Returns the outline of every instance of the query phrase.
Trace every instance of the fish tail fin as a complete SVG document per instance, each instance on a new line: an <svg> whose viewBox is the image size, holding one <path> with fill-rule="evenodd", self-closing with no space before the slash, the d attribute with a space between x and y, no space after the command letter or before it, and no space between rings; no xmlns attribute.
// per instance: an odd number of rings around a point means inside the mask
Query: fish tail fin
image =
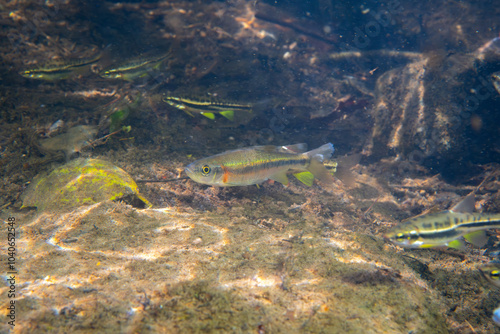
<svg viewBox="0 0 500 334"><path fill-rule="evenodd" d="M328 143L321 146L320 147L305 153L309 158L314 159L314 157L317 161L322 162L326 160L330 159L334 152L334 148L333 144L329 143Z"/></svg>
<svg viewBox="0 0 500 334"><path fill-rule="evenodd" d="M318 154L314 156L313 156L307 169L310 172L314 175L314 177L318 178L320 181L328 183L333 183L334 179L332 175L331 175L323 164L319 157L320 155Z"/></svg>
<svg viewBox="0 0 500 334"><path fill-rule="evenodd" d="M334 180L332 176L323 164L323 161L330 159L334 151L333 144L327 143L318 148L315 149L308 152L304 153L310 160L309 166L306 169L322 182L332 183ZM302 181L306 184L311 183Z"/></svg>
<svg viewBox="0 0 500 334"><path fill-rule="evenodd" d="M348 187L354 187L356 184L355 178L355 174L350 169L360 162L362 155L360 154L354 154L349 156L345 156L338 159L338 165L336 171L335 176L339 179Z"/></svg>

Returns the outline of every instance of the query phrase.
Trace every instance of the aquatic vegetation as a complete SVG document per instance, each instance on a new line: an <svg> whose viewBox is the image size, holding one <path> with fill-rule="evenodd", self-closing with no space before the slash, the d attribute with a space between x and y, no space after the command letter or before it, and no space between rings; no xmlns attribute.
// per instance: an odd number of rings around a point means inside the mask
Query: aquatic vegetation
<svg viewBox="0 0 500 334"><path fill-rule="evenodd" d="M110 121L110 132L114 132L121 128L124 121L137 109L140 104L142 96L138 95L134 98L129 96L125 96L122 100L118 102L118 106L114 107L112 112L109 117Z"/></svg>
<svg viewBox="0 0 500 334"><path fill-rule="evenodd" d="M23 207L36 207L39 211L68 209L84 205L91 205L102 201L123 199L134 205L142 207L151 205L143 196L139 194L137 186L133 179L126 172L107 161L96 159L87 159L79 158L53 170L49 175L37 177L30 185L23 195Z"/></svg>
<svg viewBox="0 0 500 334"><path fill-rule="evenodd" d="M185 170L187 175L194 181L206 184L220 186L238 186L258 184L270 179L288 185L287 173L291 171L297 179L307 185L311 186L315 176L326 183L332 180L330 173L323 165L323 161L329 159L334 151L333 145L329 143L306 153L307 144L300 144L285 146L258 146L229 151L196 161L187 166Z"/></svg>

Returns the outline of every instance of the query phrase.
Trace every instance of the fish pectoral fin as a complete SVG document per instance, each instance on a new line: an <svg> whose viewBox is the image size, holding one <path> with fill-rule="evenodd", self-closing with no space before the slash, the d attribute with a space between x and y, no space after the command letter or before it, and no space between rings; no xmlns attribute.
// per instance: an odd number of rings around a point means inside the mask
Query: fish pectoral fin
<svg viewBox="0 0 500 334"><path fill-rule="evenodd" d="M332 176L328 171L324 165L318 160L314 158L312 158L310 164L307 169L310 172L317 178L323 182L329 183L333 183L334 180Z"/></svg>
<svg viewBox="0 0 500 334"><path fill-rule="evenodd" d="M187 109L183 109L184 112L188 115L192 117L194 117L193 113L192 113L188 110Z"/></svg>
<svg viewBox="0 0 500 334"><path fill-rule="evenodd" d="M232 110L226 110L228 111L224 111L220 112L221 115L226 118L232 121L234 120L234 111Z"/></svg>
<svg viewBox="0 0 500 334"><path fill-rule="evenodd" d="M163 60L164 59L160 60L152 67L154 70L159 70L161 66L162 62L163 64Z"/></svg>
<svg viewBox="0 0 500 334"><path fill-rule="evenodd" d="M447 244L448 247L460 250L464 250L466 249L465 244L462 239L457 239L452 241Z"/></svg>
<svg viewBox="0 0 500 334"><path fill-rule="evenodd" d="M479 230L481 231L476 231L465 235L464 238L468 241L474 245L479 248L481 248L487 243L488 239L487 235L485 230Z"/></svg>
<svg viewBox="0 0 500 334"><path fill-rule="evenodd" d="M269 177L269 179L279 182L286 186L288 186L289 182L288 178L285 172L279 172Z"/></svg>
<svg viewBox="0 0 500 334"><path fill-rule="evenodd" d="M305 171L306 172L302 172L293 174L298 180L308 186L312 186L314 181L314 176L311 172Z"/></svg>
<svg viewBox="0 0 500 334"><path fill-rule="evenodd" d="M216 119L215 118L215 117L214 113L206 112L201 112L200 114L212 120Z"/></svg>

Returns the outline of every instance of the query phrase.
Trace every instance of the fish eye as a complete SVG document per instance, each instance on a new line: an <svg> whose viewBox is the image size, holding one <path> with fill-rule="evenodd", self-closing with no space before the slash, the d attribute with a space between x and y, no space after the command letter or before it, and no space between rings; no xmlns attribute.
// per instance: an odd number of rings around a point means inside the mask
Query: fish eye
<svg viewBox="0 0 500 334"><path fill-rule="evenodd" d="M490 273L490 277L495 279L499 279L500 277L500 271L496 270L492 270Z"/></svg>
<svg viewBox="0 0 500 334"><path fill-rule="evenodd" d="M205 176L209 174L211 170L210 166L206 165L204 165L204 167L203 165L201 169L202 175L204 175Z"/></svg>
<svg viewBox="0 0 500 334"><path fill-rule="evenodd" d="M405 237L404 233L398 233L397 235L396 233L395 239L398 241L403 241Z"/></svg>

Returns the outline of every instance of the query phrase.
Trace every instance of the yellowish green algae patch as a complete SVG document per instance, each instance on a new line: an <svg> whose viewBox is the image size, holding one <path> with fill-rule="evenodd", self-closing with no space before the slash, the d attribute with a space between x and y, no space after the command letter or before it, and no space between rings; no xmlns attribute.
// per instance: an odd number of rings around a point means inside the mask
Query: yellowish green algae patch
<svg viewBox="0 0 500 334"><path fill-rule="evenodd" d="M138 191L137 185L130 175L123 170L109 162L97 159L89 159L79 158L53 170L50 174L37 177L30 185L23 196L23 207L36 207L39 211L74 208L83 205L92 205L107 200L114 200L123 199L135 206L142 207L150 207L151 205Z"/></svg>

